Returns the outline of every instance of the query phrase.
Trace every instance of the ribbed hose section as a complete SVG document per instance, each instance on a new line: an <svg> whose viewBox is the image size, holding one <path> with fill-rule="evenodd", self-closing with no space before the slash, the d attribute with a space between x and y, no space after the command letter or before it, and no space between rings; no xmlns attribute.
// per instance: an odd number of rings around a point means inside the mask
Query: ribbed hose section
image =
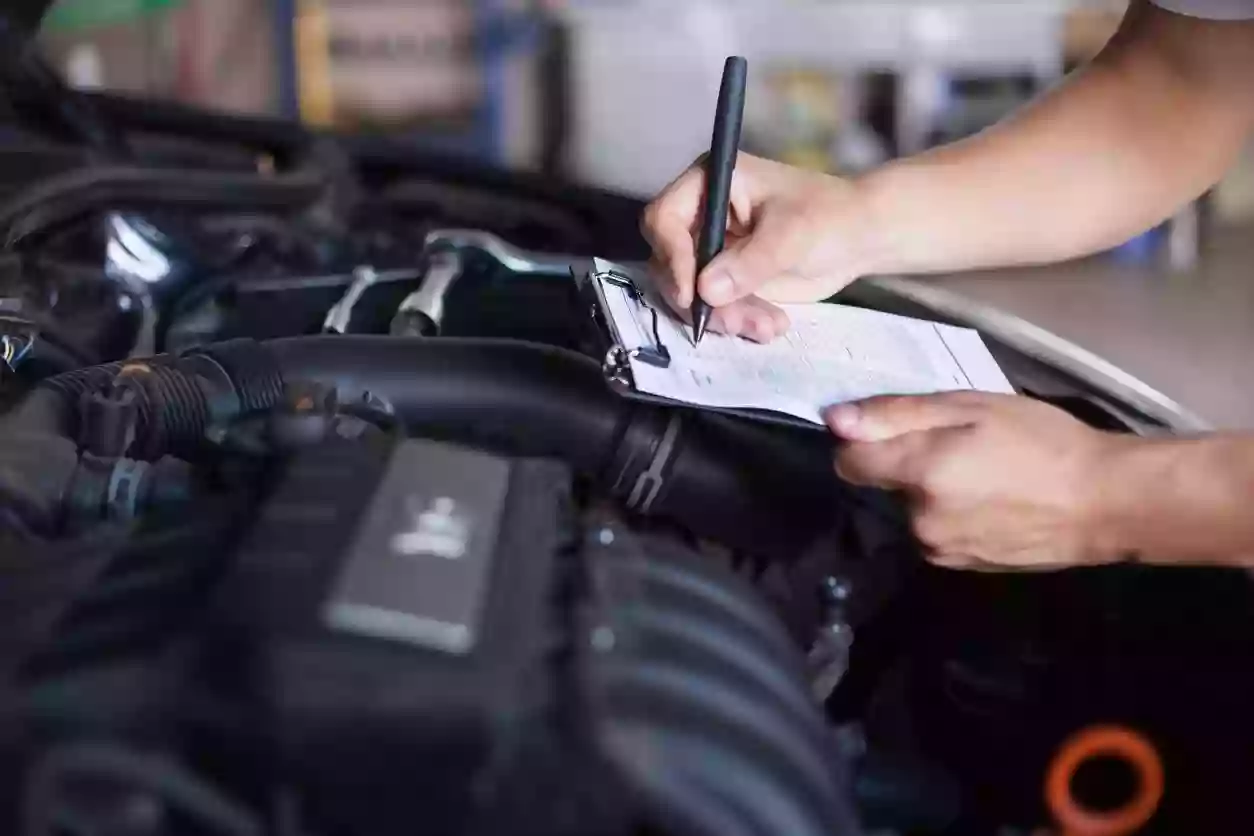
<svg viewBox="0 0 1254 836"><path fill-rule="evenodd" d="M210 414L208 400L205 392L194 377L174 368L155 366L140 380L148 401L148 430L140 440L144 447L131 454L150 460L169 454L182 458L191 456L204 439Z"/></svg>
<svg viewBox="0 0 1254 836"><path fill-rule="evenodd" d="M152 461L168 453L184 459L193 455L202 443L213 414L210 401L224 393L238 401L240 412L246 414L268 410L281 400L284 386L282 375L270 350L252 340L236 340L193 351L189 356L202 355L211 359L227 376L213 375L214 381L201 376L204 367L195 368L195 362L167 355L134 359L81 369L46 379L12 411L0 419L0 425L15 432L50 433L79 440L80 403L85 393L105 390L123 378L138 396L135 444L130 455Z"/></svg>
<svg viewBox="0 0 1254 836"><path fill-rule="evenodd" d="M257 342L247 339L237 339L197 349L191 353L210 357L221 366L233 383L240 402L241 412L245 414L268 410L283 398L284 378L272 352Z"/></svg>
<svg viewBox="0 0 1254 836"><path fill-rule="evenodd" d="M107 364L80 369L50 378L40 383L37 388L51 391L60 395L68 401L76 403L84 392L96 390L110 383L125 364L118 362Z"/></svg>
<svg viewBox="0 0 1254 836"><path fill-rule="evenodd" d="M586 658L587 680L600 710L599 740L625 780L640 792L649 810L649 825L700 836L777 836L856 836L860 831L854 812L849 768L829 732L821 709L810 693L801 652L794 646L779 646L782 627L742 579L665 542L616 527L609 536L599 536L591 543L588 558L594 592L590 604L593 653Z"/></svg>
<svg viewBox="0 0 1254 836"><path fill-rule="evenodd" d="M77 439L79 419L77 405L83 393L109 383L122 364L115 363L106 365L80 369L50 378L44 381L12 410L0 417L0 433L7 437L47 434Z"/></svg>
<svg viewBox="0 0 1254 836"><path fill-rule="evenodd" d="M116 362L103 365L80 369L46 379L12 412L5 419L6 425L34 432L50 432L73 439L78 437L78 404L83 394L107 386L116 376L124 364Z"/></svg>

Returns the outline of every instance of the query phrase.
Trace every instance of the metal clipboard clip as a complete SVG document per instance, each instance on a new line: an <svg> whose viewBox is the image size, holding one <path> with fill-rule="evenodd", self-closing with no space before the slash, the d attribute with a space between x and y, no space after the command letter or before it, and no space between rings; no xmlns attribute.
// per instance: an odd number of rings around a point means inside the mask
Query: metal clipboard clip
<svg viewBox="0 0 1254 836"><path fill-rule="evenodd" d="M618 388L632 390L634 386L631 370L631 359L659 368L669 368L671 361L670 351L661 339L659 328L659 314L630 276L601 259L593 259L591 269L585 274L584 285L589 292L592 318L598 322L609 343L602 364L602 370L608 382ZM606 286L615 287L627 293L633 301L647 309L651 316L651 340L649 344L630 346L624 340L609 311L605 294Z"/></svg>
<svg viewBox="0 0 1254 836"><path fill-rule="evenodd" d="M603 376L610 388L627 399L673 407L683 407L761 422L820 432L824 431L823 426L784 414L752 409L702 407L641 391L636 387L632 364L633 360L660 368L670 368L672 355L659 337L659 313L648 301L635 281L625 269L603 259L593 258L572 264L571 271L581 304L589 310L592 335L595 346L587 351L592 357L600 356ZM625 341L616 322L609 312L606 293L607 289L625 292L652 313L652 338L643 345L632 346L632 342Z"/></svg>

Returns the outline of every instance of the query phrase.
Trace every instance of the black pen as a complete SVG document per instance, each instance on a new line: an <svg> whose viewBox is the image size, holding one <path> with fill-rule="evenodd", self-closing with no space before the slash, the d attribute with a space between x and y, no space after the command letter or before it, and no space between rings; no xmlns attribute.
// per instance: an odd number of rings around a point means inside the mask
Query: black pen
<svg viewBox="0 0 1254 836"><path fill-rule="evenodd" d="M698 276L723 249L729 213L732 181L739 148L746 94L747 62L744 57L729 57L725 63L714 122L710 151L706 161L706 182L703 211L698 240L696 269ZM708 325L712 309L700 296L695 286L691 310L694 344L700 342Z"/></svg>

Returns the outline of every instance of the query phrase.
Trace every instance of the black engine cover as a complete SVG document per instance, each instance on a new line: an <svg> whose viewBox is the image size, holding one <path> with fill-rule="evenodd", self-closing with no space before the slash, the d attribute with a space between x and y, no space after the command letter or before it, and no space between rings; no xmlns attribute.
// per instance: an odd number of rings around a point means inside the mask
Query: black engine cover
<svg viewBox="0 0 1254 836"><path fill-rule="evenodd" d="M413 833L416 799L421 799L423 833L464 832L470 812L485 806L491 763L555 702L561 673L551 652L562 643L551 587L559 555L573 534L554 510L569 507L570 476L564 467L545 461L513 461L426 441L408 441L366 457L360 444L331 445L308 452L290 463L217 595L209 657L215 660L207 688L265 718L256 750L270 753L281 773L296 780L318 807L317 818L352 827L352 833Z"/></svg>

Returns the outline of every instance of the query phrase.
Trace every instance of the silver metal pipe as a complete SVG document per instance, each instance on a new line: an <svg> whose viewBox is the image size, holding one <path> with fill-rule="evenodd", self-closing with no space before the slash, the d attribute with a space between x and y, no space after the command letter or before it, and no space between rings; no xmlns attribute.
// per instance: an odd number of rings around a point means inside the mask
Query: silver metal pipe
<svg viewBox="0 0 1254 836"><path fill-rule="evenodd" d="M431 252L442 249L462 250L475 249L485 253L494 259L503 267L519 274L538 275L565 275L569 273L572 256L559 254L530 252L514 246L495 235L480 230L460 229L442 229L429 232L424 241L426 251Z"/></svg>
<svg viewBox="0 0 1254 836"><path fill-rule="evenodd" d="M433 328L437 334L441 328L446 311L446 298L462 274L469 251L479 251L497 262L501 267L518 275L568 275L574 256L530 252L517 247L488 232L468 229L442 229L429 232L424 241L424 249L428 259L428 269L420 287L401 302L393 319L391 330L392 334L408 334L415 320L429 323L424 328Z"/></svg>
<svg viewBox="0 0 1254 836"><path fill-rule="evenodd" d="M322 327L323 333L346 334L349 330L354 308L368 289L379 281L380 274L369 266L362 266L355 269L353 282L340 300L328 310Z"/></svg>
<svg viewBox="0 0 1254 836"><path fill-rule="evenodd" d="M441 330L446 309L446 297L462 273L463 263L461 256L455 251L443 251L430 254L428 268L420 287L401 302L393 319L392 331L395 335L415 313L424 316L435 328L437 334Z"/></svg>

